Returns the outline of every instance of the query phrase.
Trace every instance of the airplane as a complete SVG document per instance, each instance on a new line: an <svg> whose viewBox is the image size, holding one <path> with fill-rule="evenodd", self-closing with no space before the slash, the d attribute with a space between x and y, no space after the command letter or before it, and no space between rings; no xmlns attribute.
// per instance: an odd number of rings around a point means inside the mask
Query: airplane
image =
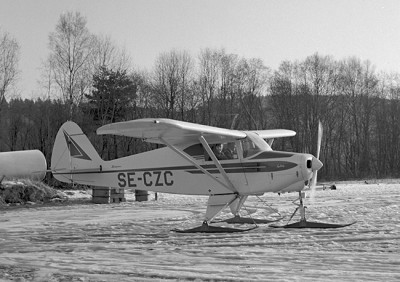
<svg viewBox="0 0 400 282"><path fill-rule="evenodd" d="M298 192L300 203L294 213L299 210L301 218L299 222L282 226L286 228L335 228L347 226L346 224L333 224L309 222L305 217L305 209L302 190L316 180L317 172L323 165L319 159L310 154L279 151L272 150L271 146L275 138L291 137L295 135L295 131L282 129L240 131L163 118L147 118L107 124L97 129L97 135L109 134L139 138L147 142L166 145L162 148L108 161L103 161L89 140L76 123L68 121L62 125L56 137L51 160L51 169L55 178L60 181L67 183L120 188L130 188L156 192L193 195L204 195L209 196L204 220L201 226L186 230L175 230L179 232L236 232L250 230L215 226L210 225L213 219L225 208L229 207L234 216L229 223L267 223L272 221L257 220L241 217L239 213L249 195L261 195L268 192L278 193ZM230 148L230 154L215 150L222 145L226 149Z"/></svg>

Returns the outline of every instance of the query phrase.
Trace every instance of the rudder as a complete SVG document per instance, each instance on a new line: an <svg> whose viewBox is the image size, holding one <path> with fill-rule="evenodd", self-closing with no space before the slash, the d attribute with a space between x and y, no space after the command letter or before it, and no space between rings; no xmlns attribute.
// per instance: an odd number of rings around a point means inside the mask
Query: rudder
<svg viewBox="0 0 400 282"><path fill-rule="evenodd" d="M90 171L101 170L101 168L103 161L87 137L82 131L80 127L75 123L71 121L67 121L62 125L57 134L53 148L51 162L51 169L55 178L60 181L68 183L74 182L74 173L81 171Z"/></svg>

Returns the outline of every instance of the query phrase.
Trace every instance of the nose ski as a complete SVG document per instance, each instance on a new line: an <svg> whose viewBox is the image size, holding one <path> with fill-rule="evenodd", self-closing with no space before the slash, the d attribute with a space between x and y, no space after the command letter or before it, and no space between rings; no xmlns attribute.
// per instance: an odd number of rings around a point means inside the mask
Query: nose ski
<svg viewBox="0 0 400 282"><path fill-rule="evenodd" d="M307 221L305 215L305 211L306 207L303 202L304 193L299 192L299 202L298 206L290 217L289 222L298 211L300 214L300 220L297 222L280 226L274 225L270 225L270 227L277 228L318 228L322 229L337 228L341 228L345 227L350 226L356 223L356 222L349 223L343 224L325 223L319 222Z"/></svg>

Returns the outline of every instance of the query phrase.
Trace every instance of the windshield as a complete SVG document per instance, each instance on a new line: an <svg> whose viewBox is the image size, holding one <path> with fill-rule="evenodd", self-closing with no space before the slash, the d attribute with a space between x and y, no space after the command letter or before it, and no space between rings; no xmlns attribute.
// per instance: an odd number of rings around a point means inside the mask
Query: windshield
<svg viewBox="0 0 400 282"><path fill-rule="evenodd" d="M247 136L244 140L240 141L242 142L243 154L243 158L246 158L254 155L258 153L263 151L267 151L271 150L270 146L259 136L255 133L251 132L246 132Z"/></svg>

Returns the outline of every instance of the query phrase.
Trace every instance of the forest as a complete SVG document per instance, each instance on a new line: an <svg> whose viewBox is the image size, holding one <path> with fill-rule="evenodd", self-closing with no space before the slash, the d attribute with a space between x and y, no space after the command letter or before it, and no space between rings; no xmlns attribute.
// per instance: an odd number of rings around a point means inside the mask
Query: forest
<svg viewBox="0 0 400 282"><path fill-rule="evenodd" d="M72 120L80 125L102 157L106 160L154 149L155 146L136 139L112 136L96 136L95 129L108 123L148 117L164 117L226 128L245 130L285 128L297 131L296 137L275 140L273 149L316 154L318 122L322 123L324 129L320 159L324 164L318 175L320 180L333 180L398 177L400 164L399 142L400 134L400 77L395 73L377 73L371 62L352 57L337 60L329 55L312 54L300 61L283 61L275 71L256 58L244 58L221 49L202 49L195 55L179 50L171 50L159 55L151 70L139 70L134 68L128 54L114 44L109 36L91 34L86 25L86 19L78 12L68 12L61 15L55 29L49 36L49 55L43 66L40 84L43 92L39 99L22 99L8 95L18 82L18 56L20 51L18 43L9 33L0 31L0 125L2 132L0 139L0 151L38 149L42 151L50 164L52 146L59 128L66 120Z"/></svg>

